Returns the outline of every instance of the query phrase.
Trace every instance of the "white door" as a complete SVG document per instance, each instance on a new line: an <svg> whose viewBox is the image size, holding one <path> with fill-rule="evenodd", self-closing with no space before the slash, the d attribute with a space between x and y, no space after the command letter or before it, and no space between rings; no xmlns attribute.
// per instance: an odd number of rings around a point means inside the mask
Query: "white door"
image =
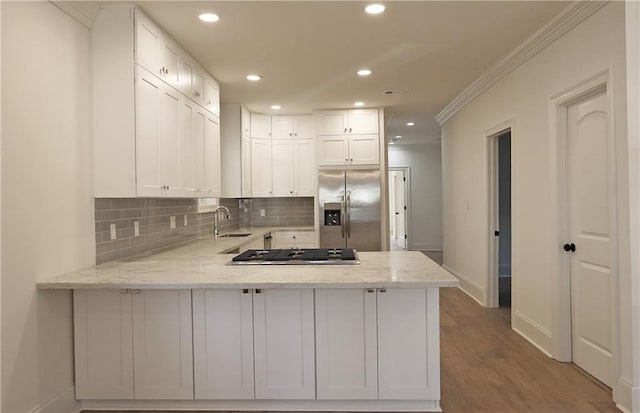
<svg viewBox="0 0 640 413"><path fill-rule="evenodd" d="M220 115L219 92L219 87L217 83L210 78L205 79L204 102L206 109L218 117Z"/></svg>
<svg viewBox="0 0 640 413"><path fill-rule="evenodd" d="M395 188L396 193L395 198L396 205L395 208L395 224L398 246L401 248L406 249L406 227L405 223L406 217L406 194L405 190L407 182L406 181L406 177L404 171L396 171L397 181Z"/></svg>
<svg viewBox="0 0 640 413"><path fill-rule="evenodd" d="M316 349L317 371L317 399L334 400L357 399L377 399L378 395L377 382L377 343L376 294L375 289L316 289Z"/></svg>
<svg viewBox="0 0 640 413"><path fill-rule="evenodd" d="M575 252L571 253L571 296L572 318L572 359L576 364L610 387L613 383L612 365L611 320L612 268L615 258L612 240L612 201L615 196L610 185L611 180L609 156L611 149L608 138L608 99L605 92L568 107L568 179L570 243L575 244Z"/></svg>
<svg viewBox="0 0 640 413"><path fill-rule="evenodd" d="M192 61L184 57L180 59L179 68L180 68L179 79L179 88L182 93L189 98L192 98L192 81L194 69Z"/></svg>
<svg viewBox="0 0 640 413"><path fill-rule="evenodd" d="M315 399L314 307L313 289L273 289L271 290L255 290L254 295L255 388L255 399L302 399L311 400Z"/></svg>
<svg viewBox="0 0 640 413"><path fill-rule="evenodd" d="M262 114L250 113L250 120L251 124L250 129L251 130L250 134L252 138L271 139L271 116Z"/></svg>
<svg viewBox="0 0 640 413"><path fill-rule="evenodd" d="M156 76L161 77L163 73L160 62L161 60L159 55L160 51L161 35L157 27L140 12L136 12L136 43L135 58L137 63Z"/></svg>
<svg viewBox="0 0 640 413"><path fill-rule="evenodd" d="M160 184L164 187L162 194L166 196L177 196L181 195L180 171L180 130L181 104L180 94L174 89L163 84L161 87L159 106L159 113L157 129L158 137L158 147ZM145 156L144 152L141 156Z"/></svg>
<svg viewBox="0 0 640 413"><path fill-rule="evenodd" d="M119 290L73 290L74 304L74 335L76 400L89 399L107 400L116 399L129 400L134 398L133 368L132 319L132 304L131 295Z"/></svg>
<svg viewBox="0 0 640 413"><path fill-rule="evenodd" d="M278 139L272 141L272 166L273 196L278 197L288 197L294 195L294 162L293 139Z"/></svg>
<svg viewBox="0 0 640 413"><path fill-rule="evenodd" d="M137 290L133 296L133 333L135 398L149 400L186 400L193 399L192 321L191 290Z"/></svg>
<svg viewBox="0 0 640 413"><path fill-rule="evenodd" d="M204 83L205 75L200 70L197 66L194 69L192 77L192 98L197 104L203 105L204 101Z"/></svg>
<svg viewBox="0 0 640 413"><path fill-rule="evenodd" d="M331 135L339 135L348 133L348 111L327 111L325 112L320 112L316 114L317 120L317 127L318 135L324 136Z"/></svg>
<svg viewBox="0 0 640 413"><path fill-rule="evenodd" d="M171 86L178 89L180 86L179 79L180 81L179 70L179 49L177 45L171 41L166 39L161 39L160 46L160 61L163 72L162 78Z"/></svg>
<svg viewBox="0 0 640 413"><path fill-rule="evenodd" d="M204 168L205 174L204 178L205 194L208 197L219 197L221 193L221 173L220 150L220 127L216 117L209 115L206 117L205 128L204 153Z"/></svg>
<svg viewBox="0 0 640 413"><path fill-rule="evenodd" d="M195 399L254 399L253 321L252 290L244 290L193 290L194 383Z"/></svg>
<svg viewBox="0 0 640 413"><path fill-rule="evenodd" d="M251 178L252 197L272 197L272 170L271 139L261 139L251 138Z"/></svg>
<svg viewBox="0 0 640 413"><path fill-rule="evenodd" d="M349 125L348 133L353 134L378 134L379 125L378 124L378 109L356 109L354 110L350 110L348 116L348 127Z"/></svg>
<svg viewBox="0 0 640 413"><path fill-rule="evenodd" d="M440 371L438 303L439 299L437 288L425 289L379 289L377 295L378 323L378 366L379 398L383 400L427 400L440 398Z"/></svg>
<svg viewBox="0 0 640 413"><path fill-rule="evenodd" d="M349 146L348 150L349 154L349 164L355 165L374 164L379 164L379 154L380 150L379 145L379 136L375 133L370 135L349 135Z"/></svg>
<svg viewBox="0 0 640 413"><path fill-rule="evenodd" d="M305 196L310 197L316 195L316 186L318 177L315 162L315 139L297 139L293 141L293 162L294 196Z"/></svg>
<svg viewBox="0 0 640 413"><path fill-rule="evenodd" d="M349 156L349 141L347 135L335 135L333 136L321 136L318 140L318 165L347 165Z"/></svg>
<svg viewBox="0 0 640 413"><path fill-rule="evenodd" d="M162 192L159 173L159 154L158 125L161 89L161 81L143 69L138 68L135 87L136 93L136 170L137 196L160 196Z"/></svg>
<svg viewBox="0 0 640 413"><path fill-rule="evenodd" d="M275 115L271 117L271 127L272 139L289 139L293 137L293 120L292 116Z"/></svg>
<svg viewBox="0 0 640 413"><path fill-rule="evenodd" d="M251 172L252 168L251 161L251 138L243 133L242 140L242 163L241 168L242 178L241 185L242 197L251 197L252 193L251 180Z"/></svg>

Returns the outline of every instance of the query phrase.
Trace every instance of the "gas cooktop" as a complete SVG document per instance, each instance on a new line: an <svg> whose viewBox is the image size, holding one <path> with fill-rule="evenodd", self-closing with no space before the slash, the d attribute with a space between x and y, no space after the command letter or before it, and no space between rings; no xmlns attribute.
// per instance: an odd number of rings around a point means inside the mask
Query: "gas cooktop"
<svg viewBox="0 0 640 413"><path fill-rule="evenodd" d="M327 265L352 265L360 263L356 251L350 248L342 248L328 249L290 249L248 250L234 257L228 265L244 265L251 264L255 265L276 264L293 264L302 265L306 264Z"/></svg>

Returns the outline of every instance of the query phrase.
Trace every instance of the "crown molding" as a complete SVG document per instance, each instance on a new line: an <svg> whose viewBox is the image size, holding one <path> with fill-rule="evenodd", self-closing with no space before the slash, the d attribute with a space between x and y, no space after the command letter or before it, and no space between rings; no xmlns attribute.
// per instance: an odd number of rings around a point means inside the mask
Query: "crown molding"
<svg viewBox="0 0 640 413"><path fill-rule="evenodd" d="M541 51L602 8L609 1L575 1L568 6L503 58L478 77L447 105L434 119L442 125L461 109L477 97Z"/></svg>
<svg viewBox="0 0 640 413"><path fill-rule="evenodd" d="M94 21L99 12L99 2L87 1L70 1L50 0L50 2L59 8L64 12L82 24L89 29L91 29Z"/></svg>

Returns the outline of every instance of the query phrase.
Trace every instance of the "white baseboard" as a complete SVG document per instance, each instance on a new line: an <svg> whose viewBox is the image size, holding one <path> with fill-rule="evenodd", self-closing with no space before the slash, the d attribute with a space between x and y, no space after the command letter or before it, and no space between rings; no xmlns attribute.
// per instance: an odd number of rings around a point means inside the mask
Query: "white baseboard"
<svg viewBox="0 0 640 413"><path fill-rule="evenodd" d="M431 251L442 251L442 244L438 243L430 243L412 242L410 246L412 250Z"/></svg>
<svg viewBox="0 0 640 413"><path fill-rule="evenodd" d="M81 406L75 399L75 388L74 384L72 384L60 394L52 399L41 404L28 413L79 413L81 410Z"/></svg>
<svg viewBox="0 0 640 413"><path fill-rule="evenodd" d="M551 352L549 350L552 346L552 336L551 332L528 317L517 310L513 312L512 325L513 330L524 338L542 352L549 357L552 357Z"/></svg>
<svg viewBox="0 0 640 413"><path fill-rule="evenodd" d="M640 413L640 386L632 386L626 379L619 377L617 381L616 404L617 408L626 413Z"/></svg>
<svg viewBox="0 0 640 413"><path fill-rule="evenodd" d="M468 295L479 304L484 307L487 306L482 302L483 292L482 288L470 280L465 276L458 272L454 270L445 264L444 263L442 267L458 278L460 282L459 289Z"/></svg>

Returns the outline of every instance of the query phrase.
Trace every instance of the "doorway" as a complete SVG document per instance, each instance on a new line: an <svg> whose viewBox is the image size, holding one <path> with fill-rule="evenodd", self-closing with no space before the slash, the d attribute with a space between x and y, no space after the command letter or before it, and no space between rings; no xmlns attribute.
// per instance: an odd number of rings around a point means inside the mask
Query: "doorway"
<svg viewBox="0 0 640 413"><path fill-rule="evenodd" d="M409 168L404 167L400 168L389 168L389 203L390 241L390 250L407 250L409 245L408 225L409 209Z"/></svg>
<svg viewBox="0 0 640 413"><path fill-rule="evenodd" d="M512 278L511 263L512 251L511 184L511 128L507 128L489 136L490 181L490 209L491 213L490 230L492 241L490 255L490 286L489 291L493 292L489 303L489 307L511 307L511 282Z"/></svg>

